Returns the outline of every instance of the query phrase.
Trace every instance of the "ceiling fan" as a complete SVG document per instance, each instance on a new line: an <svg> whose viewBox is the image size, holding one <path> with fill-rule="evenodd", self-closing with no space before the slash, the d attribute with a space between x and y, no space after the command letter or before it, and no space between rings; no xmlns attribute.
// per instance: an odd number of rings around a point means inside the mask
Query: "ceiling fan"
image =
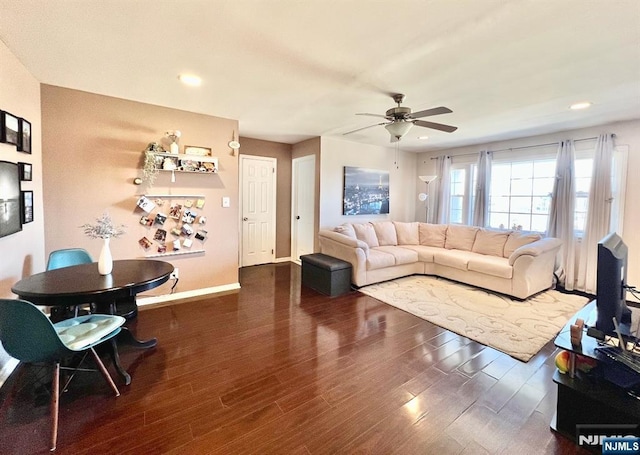
<svg viewBox="0 0 640 455"><path fill-rule="evenodd" d="M456 131L457 127L418 119L424 117L449 113L453 113L448 107L438 107L412 113L411 108L407 107L402 107L401 104L405 99L405 95L401 94L394 94L393 99L398 105L386 111L385 115L365 113L359 113L355 115L379 117L386 119L387 121L350 131L343 134L345 135L377 126L384 125L391 136L391 142L397 142L415 125L422 127L434 129L450 133Z"/></svg>

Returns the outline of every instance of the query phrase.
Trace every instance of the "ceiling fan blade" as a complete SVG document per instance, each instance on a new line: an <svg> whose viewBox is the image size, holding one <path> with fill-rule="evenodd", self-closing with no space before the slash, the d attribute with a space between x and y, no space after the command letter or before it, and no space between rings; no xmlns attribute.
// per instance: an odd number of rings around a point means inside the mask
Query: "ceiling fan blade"
<svg viewBox="0 0 640 455"><path fill-rule="evenodd" d="M453 111L446 107L440 106L442 107L438 107L425 110L412 113L411 116L413 118L419 118L436 115L444 114L448 113L452 113Z"/></svg>
<svg viewBox="0 0 640 455"><path fill-rule="evenodd" d="M370 116L384 118L386 119L387 117L384 115L377 114L365 113L357 113L354 115L366 116Z"/></svg>
<svg viewBox="0 0 640 455"><path fill-rule="evenodd" d="M443 124L425 121L420 120L416 120L412 123L419 126L429 128L446 132L450 133L456 131L458 127Z"/></svg>
<svg viewBox="0 0 640 455"><path fill-rule="evenodd" d="M381 123L379 123L377 124L371 125L353 130L343 133L343 135L346 135L360 131L377 126L384 125L388 124L385 122Z"/></svg>

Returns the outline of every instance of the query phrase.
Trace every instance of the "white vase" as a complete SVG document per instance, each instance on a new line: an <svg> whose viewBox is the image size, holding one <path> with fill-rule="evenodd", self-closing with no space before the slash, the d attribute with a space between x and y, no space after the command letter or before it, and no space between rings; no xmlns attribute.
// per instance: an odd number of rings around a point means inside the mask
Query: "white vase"
<svg viewBox="0 0 640 455"><path fill-rule="evenodd" d="M177 142L172 142L170 145L170 153L174 154L178 154L179 152L179 146Z"/></svg>
<svg viewBox="0 0 640 455"><path fill-rule="evenodd" d="M112 272L113 266L113 260L109 245L110 238L104 238L103 240L104 242L99 256L98 265L98 270L101 275L108 275Z"/></svg>

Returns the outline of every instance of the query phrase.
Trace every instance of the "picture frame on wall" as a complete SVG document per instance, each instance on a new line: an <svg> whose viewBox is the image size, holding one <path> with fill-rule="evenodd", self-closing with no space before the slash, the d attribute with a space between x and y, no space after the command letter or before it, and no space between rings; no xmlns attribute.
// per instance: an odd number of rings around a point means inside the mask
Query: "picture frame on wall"
<svg viewBox="0 0 640 455"><path fill-rule="evenodd" d="M370 215L389 214L389 171L346 166L344 166L343 215Z"/></svg>
<svg viewBox="0 0 640 455"><path fill-rule="evenodd" d="M19 162L18 164L19 168L20 180L23 181L32 181L32 164L23 162Z"/></svg>
<svg viewBox="0 0 640 455"><path fill-rule="evenodd" d="M31 154L32 149L31 144L31 123L25 119L21 118L19 120L17 150L26 153Z"/></svg>
<svg viewBox="0 0 640 455"><path fill-rule="evenodd" d="M0 237L7 236L18 232L22 230L21 215L21 201L19 171L17 164L5 161L0 161L0 213L4 214L0 218Z"/></svg>
<svg viewBox="0 0 640 455"><path fill-rule="evenodd" d="M0 111L0 142L5 143L12 144L17 146L18 142L19 124L19 118L5 111Z"/></svg>
<svg viewBox="0 0 640 455"><path fill-rule="evenodd" d="M33 212L33 191L21 191L22 216L22 224L30 223L34 221Z"/></svg>

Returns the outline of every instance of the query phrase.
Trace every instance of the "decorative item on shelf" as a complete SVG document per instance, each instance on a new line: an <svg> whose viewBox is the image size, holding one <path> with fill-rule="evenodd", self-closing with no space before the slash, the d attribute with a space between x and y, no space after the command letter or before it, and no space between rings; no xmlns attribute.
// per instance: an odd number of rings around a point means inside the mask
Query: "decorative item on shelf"
<svg viewBox="0 0 640 455"><path fill-rule="evenodd" d="M115 225L112 220L108 212L104 212L101 217L96 219L96 224L90 224L88 223L81 226L85 234L91 238L99 238L103 240L103 243L98 262L98 270L101 275L107 275L111 273L113 268L113 259L110 250L109 243L111 238L117 238L125 233L125 225Z"/></svg>
<svg viewBox="0 0 640 455"><path fill-rule="evenodd" d="M179 148L178 141L181 136L181 132L178 130L167 130L166 135L170 141L170 153L174 154L178 154L179 152Z"/></svg>
<svg viewBox="0 0 640 455"><path fill-rule="evenodd" d="M159 170L158 166L156 164L156 154L165 152L161 145L156 142L151 142L153 143L149 143L145 151L145 157L143 171L144 180L146 181L149 186L154 186L153 185L158 174Z"/></svg>

